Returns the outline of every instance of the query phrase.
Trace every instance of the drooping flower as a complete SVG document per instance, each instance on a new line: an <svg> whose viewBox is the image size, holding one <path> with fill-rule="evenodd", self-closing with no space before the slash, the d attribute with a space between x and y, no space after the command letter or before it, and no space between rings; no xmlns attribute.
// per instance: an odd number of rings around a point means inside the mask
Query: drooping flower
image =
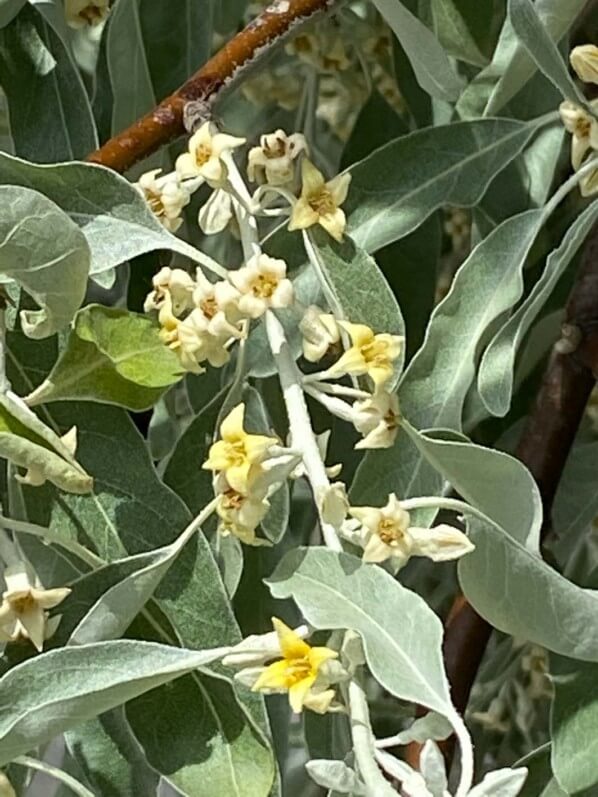
<svg viewBox="0 0 598 797"><path fill-rule="evenodd" d="M160 309L164 303L167 292L170 294L173 314L178 317L193 307L193 292L195 284L191 276L184 270L178 268L172 269L165 265L152 278L153 291L148 294L144 304L144 312Z"/></svg>
<svg viewBox="0 0 598 797"><path fill-rule="evenodd" d="M398 398L396 394L380 389L367 399L355 401L353 405L354 417L353 421L355 428L365 437L355 445L355 449L376 449L389 448L394 444L398 431L400 419L400 414Z"/></svg>
<svg viewBox="0 0 598 797"><path fill-rule="evenodd" d="M245 267L229 273L229 278L231 282L240 293L238 304L239 311L244 315L250 318L259 318L268 308L281 308L289 306L293 300L293 287L291 281L286 278L286 264L284 260L272 258L262 253L251 258Z"/></svg>
<svg viewBox="0 0 598 797"><path fill-rule="evenodd" d="M349 514L360 522L362 527L361 532L352 535L351 540L361 545L364 549L363 560L369 562L383 562L391 558L396 566L403 566L411 556L424 556L436 562L455 559L473 550L474 546L463 532L445 524L430 529L411 527L409 514L401 505L395 494L390 494L386 505L382 508L370 507L350 507Z"/></svg>
<svg viewBox="0 0 598 797"><path fill-rule="evenodd" d="M320 511L321 518L324 522L329 523L337 529L339 529L345 519L349 507L349 503L346 491L346 485L342 482L335 482L327 487L319 490L316 494L316 502Z"/></svg>
<svg viewBox="0 0 598 797"><path fill-rule="evenodd" d="M384 384L393 376L393 363L400 355L403 338L399 336L385 333L375 334L371 328L362 324L354 324L339 320L338 324L348 332L352 345L328 371L330 376L340 376L346 374L351 374L356 376L368 374L377 388Z"/></svg>
<svg viewBox="0 0 598 797"><path fill-rule="evenodd" d="M49 623L47 610L60 604L72 591L68 588L43 589L32 575L26 564L22 562L5 568L4 575L6 586L0 606L0 639L7 641L15 641L19 639L29 639L38 651L42 651L44 640L56 630L57 622Z"/></svg>
<svg viewBox="0 0 598 797"><path fill-rule="evenodd" d="M156 177L160 174L161 169L155 169L142 175L135 185L146 201L150 209L165 228L171 232L175 232L181 225L183 221L181 215L183 208L190 202L190 193L179 181L175 174L165 176L161 178Z"/></svg>
<svg viewBox="0 0 598 797"><path fill-rule="evenodd" d="M248 158L247 174L250 181L262 184L267 183L271 185L282 186L293 182L295 171L295 161L301 152L307 152L307 146L304 136L298 133L288 136L282 129L278 129L274 133L262 135L260 139L260 145L253 148L249 151Z"/></svg>
<svg viewBox="0 0 598 797"><path fill-rule="evenodd" d="M302 185L301 194L292 209L288 227L290 231L301 229L306 229L316 224L320 224L335 240L341 241L346 227L346 217L340 206L345 201L351 179L351 175L347 173L338 175L326 183L323 174L305 157L302 162Z"/></svg>
<svg viewBox="0 0 598 797"><path fill-rule="evenodd" d="M220 427L221 438L210 447L208 459L204 462L202 468L223 473L228 483L234 491L248 496L252 481L259 475L260 465L267 457L270 449L279 443L275 438L247 433L244 428L244 418L245 406L242 402L232 410L223 421Z"/></svg>
<svg viewBox="0 0 598 797"><path fill-rule="evenodd" d="M106 19L110 11L109 0L65 0L65 16L67 24L72 28L77 29L89 26L94 26L98 25Z"/></svg>
<svg viewBox="0 0 598 797"><path fill-rule="evenodd" d="M179 156L176 161L176 171L181 179L200 177L204 178L212 187L219 188L226 177L226 167L221 158L224 153L245 144L245 139L217 132L213 132L216 127L209 121L203 124L190 138L188 144L188 151Z"/></svg>
<svg viewBox="0 0 598 797"><path fill-rule="evenodd" d="M242 543L255 546L267 544L267 541L258 538L255 533L257 528L266 515L270 508L267 498L252 494L244 495L226 484L225 489L218 494L218 500L216 511L219 518L219 532L224 535L231 534L239 539Z"/></svg>
<svg viewBox="0 0 598 797"><path fill-rule="evenodd" d="M598 121L583 108L575 103L567 100L560 104L559 109L561 119L566 130L572 135L571 144L571 162L575 171L579 168L588 149L598 149Z"/></svg>
<svg viewBox="0 0 598 797"><path fill-rule="evenodd" d="M587 44L574 47L569 56L570 62L574 70L582 81L591 83L598 84L598 47L592 44Z"/></svg>
<svg viewBox="0 0 598 797"><path fill-rule="evenodd" d="M303 337L302 341L303 355L308 362L317 362L333 347L337 346L340 342L340 333L334 314L324 313L318 306L312 305L307 308L301 321L299 327Z"/></svg>
<svg viewBox="0 0 598 797"><path fill-rule="evenodd" d="M218 337L240 337L241 333L237 323L243 318L238 306L240 296L239 291L227 280L220 280L214 283L210 282L199 268L196 274L196 282L192 298L194 306L204 315L208 322L208 329L211 334Z"/></svg>
<svg viewBox="0 0 598 797"><path fill-rule="evenodd" d="M334 696L334 689L316 689L316 682L326 662L337 658L337 652L327 647L312 647L279 619L271 618L277 634L282 658L270 664L262 670L252 687L252 691L273 692L288 692L291 708L298 713L305 707L323 713L329 708Z"/></svg>

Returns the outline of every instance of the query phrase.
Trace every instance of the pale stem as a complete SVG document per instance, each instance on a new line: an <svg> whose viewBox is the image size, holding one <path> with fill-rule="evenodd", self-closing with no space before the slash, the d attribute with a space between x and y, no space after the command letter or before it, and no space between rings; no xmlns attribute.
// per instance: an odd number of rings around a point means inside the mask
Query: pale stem
<svg viewBox="0 0 598 797"><path fill-rule="evenodd" d="M317 382L311 385L312 389L328 393L332 395L345 396L360 400L372 399L372 394L364 390L354 388L339 384L324 382Z"/></svg>
<svg viewBox="0 0 598 797"><path fill-rule="evenodd" d="M10 566L18 564L21 559L18 554L18 551L14 543L4 528L0 528L0 559L4 562L5 566Z"/></svg>
<svg viewBox="0 0 598 797"><path fill-rule="evenodd" d="M309 395L320 403L332 414L347 422L352 423L355 414L351 406L346 402L341 399L334 397L315 389L308 384L303 386L305 393Z"/></svg>
<svg viewBox="0 0 598 797"><path fill-rule="evenodd" d="M12 763L38 771L50 776L61 782L69 788L73 793L79 797L94 797L94 794L90 791L81 783L66 772L43 761L40 761L29 756L20 756L12 760Z"/></svg>
<svg viewBox="0 0 598 797"><path fill-rule="evenodd" d="M305 401L301 381L301 376L291 352L282 326L276 317L270 310L265 313L266 330L270 346L279 374L280 382L287 411L293 448L301 452L307 477L312 487L317 505L319 496L324 494L331 486L322 460ZM327 546L333 550L340 552L342 548L335 528L321 517L320 507L318 506L322 535Z"/></svg>
<svg viewBox="0 0 598 797"><path fill-rule="evenodd" d="M356 762L360 775L365 784L367 797L384 797L396 794L382 774L375 757L374 737L372 733L367 700L363 688L354 680L350 680L346 691L350 717L351 732Z"/></svg>
<svg viewBox="0 0 598 797"><path fill-rule="evenodd" d="M255 256L259 256L261 249L259 242L259 232L256 218L250 210L252 206L252 200L248 190L240 174L232 154L230 152L222 154L222 159L227 167L228 179L229 184L232 189L233 199L233 205L241 233L241 239L245 263Z"/></svg>

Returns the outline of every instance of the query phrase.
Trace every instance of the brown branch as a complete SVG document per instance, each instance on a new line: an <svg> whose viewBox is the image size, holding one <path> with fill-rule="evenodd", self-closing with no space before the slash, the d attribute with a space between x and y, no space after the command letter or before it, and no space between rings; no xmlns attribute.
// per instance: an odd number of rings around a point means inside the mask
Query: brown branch
<svg viewBox="0 0 598 797"><path fill-rule="evenodd" d="M122 173L166 143L184 133L183 112L187 102L200 100L207 104L212 102L240 71L253 64L270 52L271 45L319 12L324 11L333 5L336 0L275 0L262 13L248 24L246 28L229 41L180 88L143 117L109 140L99 149L89 155L86 160L106 166Z"/></svg>
<svg viewBox="0 0 598 797"><path fill-rule="evenodd" d="M546 368L542 383L515 452L517 458L527 466L537 482L542 498L544 514L543 540L551 527L550 518L554 497L592 389L598 376L598 223L586 241L579 271L567 302L561 340L556 343ZM457 595L445 625L443 653L454 705L460 713L464 713L476 674L492 631L492 626L479 616L463 595ZM412 743L407 750L407 759L412 766L418 767L421 746ZM451 759L454 743L452 739L445 747L445 754Z"/></svg>

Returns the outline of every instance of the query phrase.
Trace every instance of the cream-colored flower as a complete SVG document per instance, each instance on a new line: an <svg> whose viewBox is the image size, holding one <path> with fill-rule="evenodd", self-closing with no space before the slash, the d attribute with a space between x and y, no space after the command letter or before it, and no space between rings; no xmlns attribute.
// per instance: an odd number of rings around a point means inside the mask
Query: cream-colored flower
<svg viewBox="0 0 598 797"><path fill-rule="evenodd" d="M193 292L195 284L191 276L185 270L164 266L152 277L153 291L148 294L144 304L144 312L160 309L164 303L166 294L170 294L172 313L178 317L193 307Z"/></svg>
<svg viewBox="0 0 598 797"><path fill-rule="evenodd" d="M362 324L353 324L339 319L338 323L349 335L352 345L327 372L331 376L337 377L347 374L356 376L368 374L377 389L390 380L393 374L393 364L400 354L403 341L403 337L385 333L375 334L371 328Z"/></svg>
<svg viewBox="0 0 598 797"><path fill-rule="evenodd" d="M45 484L47 480L44 468L32 465L27 468L25 474L15 474L14 479L20 483L32 487L37 487ZM77 428L73 425L65 434L60 437L60 440L70 454L74 456L77 448Z"/></svg>
<svg viewBox="0 0 598 797"><path fill-rule="evenodd" d="M250 545L262 545L267 542L256 536L256 530L259 525L266 515L270 507L268 500L262 497L255 497L252 493L245 495L228 486L225 490L219 493L216 509L219 519L219 532L225 535L231 534L237 537L242 543Z"/></svg>
<svg viewBox="0 0 598 797"><path fill-rule="evenodd" d="M47 609L53 608L62 602L72 591L68 588L43 589L32 575L26 564L22 562L6 568L3 574L6 586L0 607L0 639L6 641L15 641L19 639L29 639L38 651L42 651L44 639L56 630L57 622L52 623L48 621Z"/></svg>
<svg viewBox="0 0 598 797"><path fill-rule="evenodd" d="M329 709L334 697L334 690L318 687L317 682L327 662L338 657L337 652L327 647L312 647L281 621L277 618L271 618L277 634L282 658L262 669L252 687L252 691L259 691L267 693L288 692L291 708L298 713L302 711L304 707L324 714Z"/></svg>
<svg viewBox="0 0 598 797"><path fill-rule="evenodd" d="M335 240L341 241L346 227L346 217L340 206L346 199L351 178L350 174L346 173L338 175L326 183L322 173L305 157L302 162L302 184L301 195L293 206L288 227L290 231L301 229L306 229L316 224L320 224Z"/></svg>
<svg viewBox="0 0 598 797"><path fill-rule="evenodd" d="M375 449L388 448L393 445L397 435L400 421L400 414L398 398L396 394L380 389L367 399L356 401L353 405L355 428L365 437L355 445L355 449Z"/></svg>
<svg viewBox="0 0 598 797"><path fill-rule="evenodd" d="M204 315L208 322L208 331L213 335L220 338L241 337L241 332L237 323L243 318L238 306L240 295L237 289L227 280L220 280L212 284L198 268L196 275L196 283L193 295L194 306Z"/></svg>
<svg viewBox="0 0 598 797"><path fill-rule="evenodd" d="M455 528L443 524L430 529L411 527L409 514L401 505L395 494L390 494L386 505L382 508L368 507L351 507L348 513L362 524L362 531L360 543L364 549L363 560L369 562L381 562L391 559L396 566L402 567L411 556L424 556L438 562L457 558L473 550L474 546L462 532Z"/></svg>
<svg viewBox="0 0 598 797"><path fill-rule="evenodd" d="M235 491L245 495L249 494L254 479L260 474L260 464L267 458L271 448L278 445L278 441L274 438L263 435L256 435L247 433L244 428L244 418L245 406L242 402L234 408L221 423L220 430L221 438L210 447L208 459L201 465L205 469L223 473L228 483Z"/></svg>
<svg viewBox="0 0 598 797"><path fill-rule="evenodd" d="M229 279L240 294L238 305L239 311L244 315L250 318L259 318L268 308L281 308L289 306L293 300L293 287L291 281L286 278L286 264L284 260L272 258L262 253L253 257L244 268L229 273Z"/></svg>
<svg viewBox="0 0 598 797"><path fill-rule="evenodd" d="M142 175L135 185L146 201L150 209L165 228L171 232L175 232L181 225L183 221L181 215L183 208L190 202L190 193L178 180L175 174L157 178L162 169L155 169Z"/></svg>
<svg viewBox="0 0 598 797"><path fill-rule="evenodd" d="M574 47L569 56L571 65L579 77L582 81L591 83L598 84L598 47L592 44L587 44Z"/></svg>
<svg viewBox="0 0 598 797"><path fill-rule="evenodd" d="M341 527L349 509L349 504L345 484L341 482L336 482L321 490L316 493L316 501L323 521L329 523L337 529Z"/></svg>
<svg viewBox="0 0 598 797"><path fill-rule="evenodd" d="M299 325L303 338L302 345L304 358L310 362L318 362L332 347L336 347L340 342L340 332L334 314L324 313L318 306L312 305L307 308Z"/></svg>
<svg viewBox="0 0 598 797"><path fill-rule="evenodd" d="M0 771L0 797L17 797L16 793L10 782L4 773Z"/></svg>
<svg viewBox="0 0 598 797"><path fill-rule="evenodd" d="M579 182L580 192L582 196L587 197L598 193L598 168L590 170L592 171L582 177Z"/></svg>
<svg viewBox="0 0 598 797"><path fill-rule="evenodd" d="M560 116L566 130L572 134L571 147L571 164L576 171L579 167L585 155L589 149L598 149L598 121L579 105L570 101L563 101L559 107Z"/></svg>
<svg viewBox="0 0 598 797"><path fill-rule="evenodd" d="M208 235L222 232L232 220L234 215L231 195L225 189L215 189L208 199L200 209L198 215L198 224L203 233Z"/></svg>
<svg viewBox="0 0 598 797"><path fill-rule="evenodd" d="M227 667L242 669L249 667L256 667L263 666L267 662L280 657L281 653L278 633L274 630L263 634L257 634L248 636L230 650L222 660L222 664ZM305 639L309 634L307 626L303 625L294 629L293 633L301 639Z"/></svg>
<svg viewBox="0 0 598 797"><path fill-rule="evenodd" d="M107 17L110 11L109 0L65 0L65 16L67 24L72 28L77 29L89 26L96 26L103 22Z"/></svg>
<svg viewBox="0 0 598 797"><path fill-rule="evenodd" d="M247 174L250 181L262 184L267 183L271 185L282 186L293 182L295 174L295 161L301 152L307 152L307 146L304 135L297 133L288 136L282 129L278 129L274 133L262 135L260 139L260 145L249 150L248 159Z"/></svg>
<svg viewBox="0 0 598 797"><path fill-rule="evenodd" d="M323 32L315 31L307 33L302 33L296 36L286 45L286 49L289 54L296 55L300 60L322 72L337 72L347 70L352 63L346 52L345 43L341 36L327 28Z"/></svg>
<svg viewBox="0 0 598 797"><path fill-rule="evenodd" d="M220 187L227 175L226 167L221 158L224 153L245 144L245 139L213 131L216 127L209 121L203 124L190 138L188 144L188 151L179 156L176 161L176 171L181 179L201 177L207 181L211 186L216 188Z"/></svg>

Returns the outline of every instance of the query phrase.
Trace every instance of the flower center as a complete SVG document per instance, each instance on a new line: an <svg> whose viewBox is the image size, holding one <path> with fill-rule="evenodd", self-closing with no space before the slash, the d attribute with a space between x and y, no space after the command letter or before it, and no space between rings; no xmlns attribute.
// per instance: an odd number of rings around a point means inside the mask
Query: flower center
<svg viewBox="0 0 598 797"><path fill-rule="evenodd" d="M287 660L287 666L285 670L284 677L286 681L287 688L303 680L311 674L312 668L310 663L307 658L299 658L291 660Z"/></svg>
<svg viewBox="0 0 598 797"><path fill-rule="evenodd" d="M311 196L308 200L309 207L321 216L332 214L336 209L336 204L330 191L324 187L318 193Z"/></svg>
<svg viewBox="0 0 598 797"><path fill-rule="evenodd" d="M146 189L146 201L154 215L160 218L165 215L165 209L162 201L161 192L150 189Z"/></svg>
<svg viewBox="0 0 598 797"><path fill-rule="evenodd" d="M286 151L285 141L281 138L276 138L274 145L266 145L263 149L266 158L271 159L279 158L284 156Z"/></svg>
<svg viewBox="0 0 598 797"><path fill-rule="evenodd" d="M229 463L229 467L237 467L243 465L247 458L245 446L243 440L239 440L227 443L227 459Z"/></svg>
<svg viewBox="0 0 598 797"><path fill-rule="evenodd" d="M363 357L366 363L376 366L383 366L387 365L389 360L388 353L388 344L384 341L375 340L370 343L363 345L360 350Z"/></svg>
<svg viewBox="0 0 598 797"><path fill-rule="evenodd" d="M222 501L224 509L231 510L235 510L240 509L245 499L245 497L231 488L223 493L223 497Z"/></svg>
<svg viewBox="0 0 598 797"><path fill-rule="evenodd" d="M200 303L200 308L206 318L211 319L215 316L218 310L218 306L216 301L214 297L208 297L210 298L203 299Z"/></svg>
<svg viewBox="0 0 598 797"><path fill-rule="evenodd" d="M210 145L200 144L195 149L195 160L198 167L205 165L210 159L212 155L212 149Z"/></svg>
<svg viewBox="0 0 598 797"><path fill-rule="evenodd" d="M18 598L11 599L10 604L15 613L22 614L34 608L36 604L34 599L30 592Z"/></svg>
<svg viewBox="0 0 598 797"><path fill-rule="evenodd" d="M388 430L392 430L396 429L398 424L397 421L397 415L391 410L389 410L384 417L384 421L388 429Z"/></svg>
<svg viewBox="0 0 598 797"><path fill-rule="evenodd" d="M81 10L78 14L79 17L84 20L87 24L92 25L101 21L102 19L102 12L97 6L91 3Z"/></svg>
<svg viewBox="0 0 598 797"><path fill-rule="evenodd" d="M272 277L266 275L260 274L252 282L251 288L253 295L259 298L271 298L278 285L278 280Z"/></svg>
<svg viewBox="0 0 598 797"><path fill-rule="evenodd" d="M385 518L378 524L377 533L381 540L386 544L398 541L404 537L404 532L400 527L395 520L389 518Z"/></svg>
<svg viewBox="0 0 598 797"><path fill-rule="evenodd" d="M591 121L584 117L580 117L575 124L575 135L580 138L584 138L589 136L591 128Z"/></svg>

